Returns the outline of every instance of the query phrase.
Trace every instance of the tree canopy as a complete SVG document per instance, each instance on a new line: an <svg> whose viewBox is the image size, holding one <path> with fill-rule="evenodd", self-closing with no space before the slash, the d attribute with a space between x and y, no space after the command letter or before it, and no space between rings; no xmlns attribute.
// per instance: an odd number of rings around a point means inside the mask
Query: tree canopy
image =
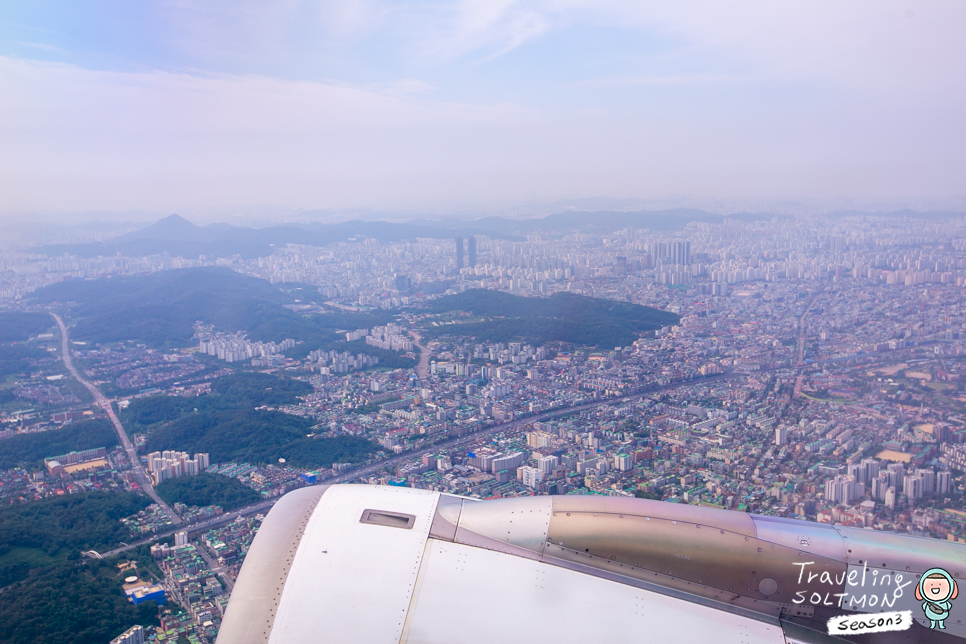
<svg viewBox="0 0 966 644"><path fill-rule="evenodd" d="M128 537L127 528L120 522L121 518L137 513L151 503L150 498L129 492L92 492L64 496L0 507L0 555L14 547L39 548L51 556L56 555L63 549L71 551L108 549Z"/></svg>
<svg viewBox="0 0 966 644"><path fill-rule="evenodd" d="M156 486L156 491L169 504L181 503L198 506L219 505L227 511L262 500L261 495L234 478L206 473L194 476L185 476L167 480Z"/></svg>
<svg viewBox="0 0 966 644"><path fill-rule="evenodd" d="M233 410L191 414L158 428L148 436L148 451L172 449L194 453L201 452L209 453L211 462L223 462L276 463L281 457L292 465L306 467L328 467L335 462L354 462L377 450L378 446L366 439L349 436L340 436L332 438L307 436L311 431L312 421L280 412L261 410Z"/></svg>
<svg viewBox="0 0 966 644"><path fill-rule="evenodd" d="M292 289L221 267L205 267L165 271L149 275L115 276L93 280L61 282L38 290L30 296L38 302L69 304L70 317L75 324L71 337L94 342L105 343L131 340L154 347L184 346L191 343L196 320L213 325L220 331L244 331L255 341L280 341L289 337L303 343L298 350L306 352L334 343L341 347L335 329L369 327L385 323L395 317L395 313L379 312L369 314L338 311L305 315L294 312L283 305L304 297L300 289Z"/></svg>
<svg viewBox="0 0 966 644"><path fill-rule="evenodd" d="M426 307L427 311L439 313L463 311L485 319L471 322L426 327L424 334L427 338L448 334L474 337L480 340L499 342L518 340L540 344L550 341L561 341L583 346L613 347L629 345L639 338L641 333L677 323L681 318L676 314L632 303L588 297L569 293L557 293L545 298L527 298L490 290L472 289L462 293L433 300Z"/></svg>
<svg viewBox="0 0 966 644"><path fill-rule="evenodd" d="M54 324L53 320L47 313L7 312L0 312L0 342L15 342L26 341L32 336L42 333Z"/></svg>
<svg viewBox="0 0 966 644"><path fill-rule="evenodd" d="M7 469L15 467L39 467L44 458L65 454L69 452L103 447L109 449L117 445L117 436L109 421L101 419L91 419L74 422L63 427L42 432L15 435L0 441L0 469Z"/></svg>
<svg viewBox="0 0 966 644"><path fill-rule="evenodd" d="M43 569L0 593L0 641L9 644L35 644L39 642L56 642L60 644L103 644L133 625L140 624L145 626L158 623L156 602L150 601L135 606L128 601L122 591L122 577L118 575L116 560L66 561Z"/></svg>

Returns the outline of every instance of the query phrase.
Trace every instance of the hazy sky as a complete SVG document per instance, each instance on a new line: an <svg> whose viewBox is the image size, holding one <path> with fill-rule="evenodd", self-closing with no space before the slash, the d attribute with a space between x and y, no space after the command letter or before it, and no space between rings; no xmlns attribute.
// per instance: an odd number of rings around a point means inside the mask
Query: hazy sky
<svg viewBox="0 0 966 644"><path fill-rule="evenodd" d="M966 194L966 3L917 1L611 2L607 0L422 2L256 0L125 0L90 2L11 0L0 4L0 213L139 209L189 213L230 206L276 204L300 208L460 208L587 197L711 196L724 199L833 199L849 197L910 201Z"/></svg>

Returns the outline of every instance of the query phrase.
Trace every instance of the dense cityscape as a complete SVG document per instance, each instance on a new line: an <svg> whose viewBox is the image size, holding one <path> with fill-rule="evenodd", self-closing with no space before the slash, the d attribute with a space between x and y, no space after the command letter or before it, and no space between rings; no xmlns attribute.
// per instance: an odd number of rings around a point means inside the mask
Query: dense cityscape
<svg viewBox="0 0 966 644"><path fill-rule="evenodd" d="M483 499L546 494L627 496L896 532L966 543L966 327L966 218L854 213L833 218L737 217L714 223L696 221L669 230L629 227L602 231L542 230L515 237L466 234L388 243L366 236L319 246L287 244L259 257L45 255L30 247L6 247L0 256L0 314L35 316L28 338L3 337L0 497L5 510L89 495L132 494L141 507L115 520L123 539L83 551L86 559L120 561L123 593L134 606L153 600L158 610L152 625L135 625L116 642L214 641L234 580L262 519L279 496L303 486L349 482L423 488ZM49 288L221 268L265 282L300 324L341 316L331 331L307 333L293 323L272 328L246 326L263 308L218 319L190 318L190 331L151 343L142 335L107 340L86 335L82 310L45 294ZM494 312L493 303L537 301L581 306L633 305L656 316L649 330L600 332L592 342L542 321L522 333L507 324L525 305ZM268 418L291 429L293 438L281 452L242 451L178 428L203 417L232 426ZM47 312L60 312L71 330L67 339ZM62 357L68 346L79 371L75 377ZM0 557L9 559L26 554L16 545ZM165 503L143 496L154 485Z"/></svg>

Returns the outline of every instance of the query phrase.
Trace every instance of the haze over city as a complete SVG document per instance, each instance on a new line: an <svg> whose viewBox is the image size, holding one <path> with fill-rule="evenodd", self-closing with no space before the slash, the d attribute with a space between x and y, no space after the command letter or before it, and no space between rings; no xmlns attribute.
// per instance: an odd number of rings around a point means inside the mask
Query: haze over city
<svg viewBox="0 0 966 644"><path fill-rule="evenodd" d="M177 0L36 1L0 5L0 641L4 644L332 644L650 641L673 644L963 643L966 621L958 586L966 571L966 4L945 1L675 3L479 0L461 2Z"/></svg>
<svg viewBox="0 0 966 644"><path fill-rule="evenodd" d="M719 211L800 211L963 208L966 150L963 4L955 2L747 3L528 2L404 3L384 2L157 2L7 3L0 11L0 209L5 221L40 215L61 220L117 217L117 213L179 214L211 222L246 213L274 219L299 218L299 211L360 209L406 215L550 214L543 205L592 198L635 200L618 208L693 206Z"/></svg>

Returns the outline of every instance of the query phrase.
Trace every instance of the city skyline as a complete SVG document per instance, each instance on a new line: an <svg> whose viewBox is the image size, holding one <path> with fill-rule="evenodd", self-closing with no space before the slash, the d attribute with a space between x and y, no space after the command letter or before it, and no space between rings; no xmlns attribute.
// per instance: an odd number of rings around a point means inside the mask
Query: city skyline
<svg viewBox="0 0 966 644"><path fill-rule="evenodd" d="M526 224L520 235L507 235L507 219L490 231L435 230L432 237L393 241L377 226L330 240L307 228L294 228L296 242L247 246L244 229L230 229L233 241L216 246L67 246L10 243L0 253L0 365L4 368L0 404L0 493L4 515L22 523L37 509L103 516L103 505L116 509L101 531L75 535L66 543L83 559L41 566L136 566L94 596L151 612L140 622L120 608L105 641L142 622L147 633L215 640L240 573L266 512L293 490L336 484L378 485L485 500L596 499L632 504L646 498L663 508L762 516L826 531L832 526L966 544L966 385L966 340L962 294L966 284L966 216L857 213L831 217L709 217L665 221L647 214L594 214L592 223L558 217ZM98 231L76 228L67 240L52 230L45 242L93 242ZM1 566L28 594L46 579ZM166 219L150 229L200 231L186 221ZM34 546L9 531L0 537L29 553ZM19 594L3 593L2 609Z"/></svg>
<svg viewBox="0 0 966 644"><path fill-rule="evenodd" d="M257 644L269 641L580 642L647 635L660 642L811 643L860 634L870 642L966 640L961 564L966 561L966 33L966 4L960 0L821 0L649 3L632 0L170 0L10 1L0 12L0 642Z"/></svg>

